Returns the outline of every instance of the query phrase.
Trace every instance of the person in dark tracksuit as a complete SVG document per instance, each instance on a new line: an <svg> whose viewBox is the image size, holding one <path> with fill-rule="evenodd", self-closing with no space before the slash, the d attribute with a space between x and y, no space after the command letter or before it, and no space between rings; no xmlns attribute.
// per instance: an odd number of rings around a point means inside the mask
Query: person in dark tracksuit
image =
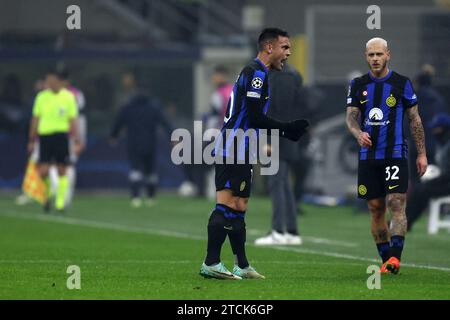
<svg viewBox="0 0 450 320"><path fill-rule="evenodd" d="M268 177L268 186L269 192L272 202L272 222L271 231L268 235L255 240L255 245L278 245L282 244L291 245L299 245L303 243L298 231L296 203L293 188L290 179L291 167L300 157L300 143L285 139L280 139L279 144L279 170L277 174ZM271 86L271 99L268 114L283 121L287 121L294 118L300 118L302 115L302 101L303 97L301 97L302 77L292 66L286 64L281 71L272 70L269 75ZM270 144L267 148L270 150Z"/></svg>
<svg viewBox="0 0 450 320"><path fill-rule="evenodd" d="M141 188L145 186L148 198L147 204L151 206L155 194L158 178L155 168L155 163L157 143L157 128L161 125L170 135L172 130L171 126L162 111L162 108L157 99L148 96L140 92L136 92L130 96L128 101L122 108L117 116L110 135L112 144L114 144L122 129L126 127L127 135L126 141L130 168L129 178L132 198L131 205L134 207L139 207L143 204L140 195Z"/></svg>

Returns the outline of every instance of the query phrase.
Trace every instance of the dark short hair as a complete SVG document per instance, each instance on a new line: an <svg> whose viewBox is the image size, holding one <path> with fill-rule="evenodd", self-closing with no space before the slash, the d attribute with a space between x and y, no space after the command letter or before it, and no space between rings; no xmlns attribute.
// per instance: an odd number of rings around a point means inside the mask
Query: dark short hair
<svg viewBox="0 0 450 320"><path fill-rule="evenodd" d="M61 80L66 80L68 77L68 72L64 70L60 70L57 68L50 68L52 69L48 69L46 73L47 77L49 75L57 76L56 77Z"/></svg>
<svg viewBox="0 0 450 320"><path fill-rule="evenodd" d="M277 28L264 28L266 29L262 30L258 38L258 51L262 51L263 50L266 43L273 40L278 39L279 36L284 37L289 37L289 34L285 31L281 29Z"/></svg>

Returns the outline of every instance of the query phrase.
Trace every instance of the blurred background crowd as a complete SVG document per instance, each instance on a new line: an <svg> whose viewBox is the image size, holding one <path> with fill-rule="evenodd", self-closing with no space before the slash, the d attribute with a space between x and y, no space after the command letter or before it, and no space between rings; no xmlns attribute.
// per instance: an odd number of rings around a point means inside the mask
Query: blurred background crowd
<svg viewBox="0 0 450 320"><path fill-rule="evenodd" d="M355 199L355 191L358 147L345 128L345 98L349 79L367 71L363 54L365 41L377 35L388 40L392 54L391 68L412 78L419 100L419 108L426 131L429 161L434 164L442 144L433 132L438 124L445 128L445 114L450 113L450 0L397 0L381 6L381 30L369 30L366 26L368 2L356 0L329 1L323 0L285 1L253 0L57 0L0 0L0 189L19 191L27 162L27 134L35 95L45 87L44 80L47 70L54 67L66 70L70 80L84 96L83 106L80 110L87 122L87 138L86 147L77 164L77 187L79 191L118 190L127 188L129 175L125 142L122 136L117 135L116 146L110 144L115 119L137 88L153 98L170 127L192 129L194 120L204 120L204 127L220 127L231 86L240 70L256 54L255 38L262 27L273 26L284 28L290 33L293 53L289 61L291 67L299 73L297 106L304 117L310 119L312 126L311 135L299 142L297 151L291 159L296 200L329 205L343 203L348 196ZM156 153L155 164L158 188L174 191L186 196L214 196L213 181L210 168L200 165L175 166L170 160L171 143L168 130L161 128L155 132ZM66 26L66 8L73 3L81 8L81 30L68 30ZM256 194L267 194L266 180L256 176L254 189Z"/></svg>

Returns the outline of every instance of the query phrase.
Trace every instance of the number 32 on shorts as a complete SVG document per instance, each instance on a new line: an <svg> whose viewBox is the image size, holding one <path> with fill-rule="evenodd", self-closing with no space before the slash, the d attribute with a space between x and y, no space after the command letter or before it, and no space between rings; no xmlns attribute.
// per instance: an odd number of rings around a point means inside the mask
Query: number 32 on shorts
<svg viewBox="0 0 450 320"><path fill-rule="evenodd" d="M386 181L393 180L399 180L398 174L400 169L399 168L398 166L389 166L385 168L386 176Z"/></svg>

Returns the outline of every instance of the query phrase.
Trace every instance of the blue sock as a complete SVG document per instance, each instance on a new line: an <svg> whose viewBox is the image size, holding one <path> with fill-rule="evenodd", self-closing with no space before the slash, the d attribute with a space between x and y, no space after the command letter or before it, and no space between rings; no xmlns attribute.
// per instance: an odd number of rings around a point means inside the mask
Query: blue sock
<svg viewBox="0 0 450 320"><path fill-rule="evenodd" d="M378 252L381 258L383 263L387 261L390 257L390 243L388 242L384 242L382 243L378 243L377 246Z"/></svg>
<svg viewBox="0 0 450 320"><path fill-rule="evenodd" d="M391 236L390 247L390 255L397 258L399 260L401 260L401 255L403 250L405 237L404 236L394 235L395 236Z"/></svg>

